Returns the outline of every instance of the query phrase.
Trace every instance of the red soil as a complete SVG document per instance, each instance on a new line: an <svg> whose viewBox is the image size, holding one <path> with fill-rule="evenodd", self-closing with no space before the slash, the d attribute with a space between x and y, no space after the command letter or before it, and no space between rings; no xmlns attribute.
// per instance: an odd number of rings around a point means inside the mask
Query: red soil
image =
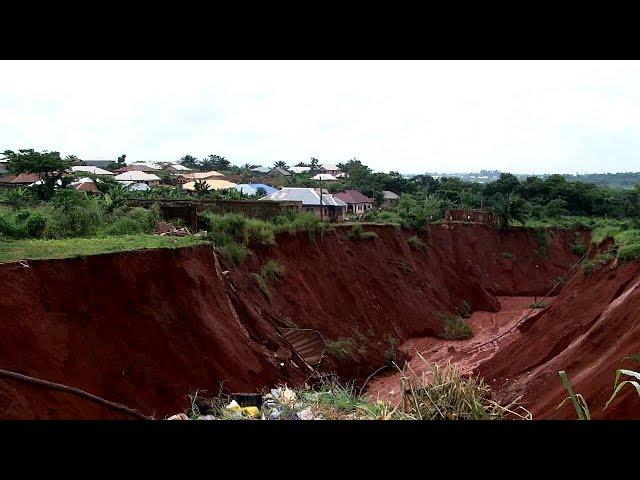
<svg viewBox="0 0 640 480"><path fill-rule="evenodd" d="M404 374L414 375L420 379L422 372L429 372L429 364L436 363L440 365L455 364L463 375L471 374L482 363L493 357L497 351L512 343L520 334L517 329L509 330L520 321L532 314L531 304L536 297L499 297L501 307L498 312L475 311L467 321L475 333L471 340L445 340L429 337L410 339L399 348L411 358ZM396 371L375 379L368 384L367 392L372 398L384 400L396 405L401 402L400 385L401 372ZM494 342L490 341L499 338Z"/></svg>
<svg viewBox="0 0 640 480"><path fill-rule="evenodd" d="M587 276L580 273L563 289L562 293L548 308L522 323L520 336L479 367L478 373L494 385L506 400L522 394L535 418L577 418L570 401L557 411L557 406L567 395L558 375L559 370L566 370L572 383L574 392L582 394L590 407L592 418L640 418L640 400L632 387L625 388L606 410L602 410L612 393L616 368L638 369L638 364L623 358L630 354L640 353L640 262L622 266L609 265Z"/></svg>
<svg viewBox="0 0 640 480"><path fill-rule="evenodd" d="M410 338L436 335L441 329L437 311L453 312L466 300L474 310L497 311L499 304L495 294L540 295L578 259L571 251L574 235L563 231L552 231L548 260L534 254L538 245L531 231L520 228L508 233L477 225L432 225L421 238L430 247L425 251L410 249L406 240L414 234L387 226L371 228L379 234L375 240L349 240L343 227L312 243L306 233L280 236L277 247L258 248L242 267L218 266L218 259L209 246L172 250L139 251L74 259L30 262L29 269L17 264L0 264L0 367L76 387L159 417L182 410L188 403L186 396L198 389L217 392L220 380L231 390L251 390L281 382L302 383L308 372L275 354L288 348L275 329L292 324L319 330L326 339L350 338L356 342L356 352L347 359L324 358L320 369L362 380L384 363L391 341L405 342ZM85 400L12 381L0 379L1 418L110 418L118 416ZM270 286L270 298L258 288L253 275L267 259L277 259L285 268L284 280Z"/></svg>

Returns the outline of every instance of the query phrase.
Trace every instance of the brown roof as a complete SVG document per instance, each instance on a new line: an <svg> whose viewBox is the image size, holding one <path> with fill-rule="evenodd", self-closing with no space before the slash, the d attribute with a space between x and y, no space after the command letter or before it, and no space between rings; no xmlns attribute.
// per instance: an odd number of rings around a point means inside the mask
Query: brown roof
<svg viewBox="0 0 640 480"><path fill-rule="evenodd" d="M93 181L89 182L84 182L73 185L72 186L75 190L80 191L82 191L94 193L100 193L99 189L97 187Z"/></svg>
<svg viewBox="0 0 640 480"><path fill-rule="evenodd" d="M156 171L156 170L145 165L127 165L127 166L116 169L115 172L122 173L133 171L152 172Z"/></svg>
<svg viewBox="0 0 640 480"><path fill-rule="evenodd" d="M17 176L10 175L0 179L0 182L4 183L21 184L30 184L39 181L40 179L36 174L26 173L22 173Z"/></svg>
<svg viewBox="0 0 640 480"><path fill-rule="evenodd" d="M356 190L347 190L343 192L338 192L333 195L336 197L348 204L370 203L374 203L374 200L364 195L360 192Z"/></svg>

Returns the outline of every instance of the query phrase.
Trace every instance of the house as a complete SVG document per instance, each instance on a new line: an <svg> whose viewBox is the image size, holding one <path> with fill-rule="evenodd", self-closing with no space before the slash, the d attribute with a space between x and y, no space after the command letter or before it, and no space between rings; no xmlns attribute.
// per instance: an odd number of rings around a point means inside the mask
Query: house
<svg viewBox="0 0 640 480"><path fill-rule="evenodd" d="M158 186L160 179L157 175L148 173L141 171L128 171L117 175L114 177L115 181L123 182L146 183L149 187Z"/></svg>
<svg viewBox="0 0 640 480"><path fill-rule="evenodd" d="M22 173L16 176L14 175L8 175L4 177L0 177L0 186L12 188L16 188L20 187L29 186L41 180L36 174L28 173Z"/></svg>
<svg viewBox="0 0 640 480"><path fill-rule="evenodd" d="M1 158L0 159L0 174L4 174L8 172L8 159L5 157Z"/></svg>
<svg viewBox="0 0 640 480"><path fill-rule="evenodd" d="M225 189L234 188L238 184L222 179L198 179L197 181L205 182L204 183L209 186L209 190L221 190ZM183 184L182 188L189 191L195 191L196 189L195 185L196 181L192 181Z"/></svg>
<svg viewBox="0 0 640 480"><path fill-rule="evenodd" d="M260 199L260 201L297 201L302 203L302 212L313 213L318 216L331 221L344 221L347 204L341 200L328 193L324 188L321 196L320 189L291 187L283 187L282 189Z"/></svg>
<svg viewBox="0 0 640 480"><path fill-rule="evenodd" d="M270 169L267 175L270 177L287 176L291 176L290 172L282 168L278 167L273 167L275 168Z"/></svg>
<svg viewBox="0 0 640 480"><path fill-rule="evenodd" d="M265 196L278 191L278 189L265 184L257 183L250 183L248 184L237 184L233 187L242 193L249 195L255 195L258 193L258 189L261 188L265 191Z"/></svg>
<svg viewBox="0 0 640 480"><path fill-rule="evenodd" d="M387 208L392 208L398 200L399 196L393 192L389 191L383 191L383 197L382 208L389 209Z"/></svg>
<svg viewBox="0 0 640 480"><path fill-rule="evenodd" d="M296 174L307 172L311 170L311 168L310 167L300 166L293 166L295 167L290 167L287 169Z"/></svg>
<svg viewBox="0 0 640 480"><path fill-rule="evenodd" d="M450 209L445 211L445 220L452 221L456 221L474 223L480 223L488 225L493 225L495 222L493 214L488 209Z"/></svg>
<svg viewBox="0 0 640 480"><path fill-rule="evenodd" d="M152 168L146 165L142 164L132 164L116 169L115 172L119 173L123 173L136 171L147 172L145 173L153 172L157 170L156 168Z"/></svg>
<svg viewBox="0 0 640 480"><path fill-rule="evenodd" d="M189 172L192 170L191 169L183 165L179 164L171 164L163 168L171 173L177 174L182 173Z"/></svg>
<svg viewBox="0 0 640 480"><path fill-rule="evenodd" d="M373 208L374 200L364 195L360 192L356 190L345 190L347 191L335 193L334 197L338 198L347 204L347 212L359 214L363 213Z"/></svg>
<svg viewBox="0 0 640 480"><path fill-rule="evenodd" d="M201 180L226 179L225 175L222 174L216 171L209 171L205 172L178 173L176 176L178 179L179 183L185 183L189 181Z"/></svg>
<svg viewBox="0 0 640 480"><path fill-rule="evenodd" d="M92 179L87 177L84 177L70 184L68 188L93 194L99 194L101 193ZM91 168L98 168L96 167L88 167Z"/></svg>
<svg viewBox="0 0 640 480"><path fill-rule="evenodd" d="M94 175L98 175L111 176L115 174L107 170L94 166L72 166L70 170L74 173L82 172L83 173L90 173Z"/></svg>
<svg viewBox="0 0 640 480"><path fill-rule="evenodd" d="M258 167L252 168L251 171L252 173L260 175L267 175L272 169L269 167L264 167L260 166Z"/></svg>
<svg viewBox="0 0 640 480"><path fill-rule="evenodd" d="M336 176L337 174L342 173L340 169L337 165L333 164L323 164L321 165L320 166L320 170L324 173L330 174Z"/></svg>
<svg viewBox="0 0 640 480"><path fill-rule="evenodd" d="M324 173L320 173L310 178L314 180L325 181L337 181L336 177L330 174Z"/></svg>

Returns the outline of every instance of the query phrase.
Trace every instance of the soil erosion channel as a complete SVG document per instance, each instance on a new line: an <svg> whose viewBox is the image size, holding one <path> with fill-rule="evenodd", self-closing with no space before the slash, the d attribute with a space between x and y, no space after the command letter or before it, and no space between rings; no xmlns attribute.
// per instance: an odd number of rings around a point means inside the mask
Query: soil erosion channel
<svg viewBox="0 0 640 480"><path fill-rule="evenodd" d="M311 375L286 331L316 331L327 347L314 369L322 373L333 372L359 386L394 355L401 362L421 351L429 361L457 362L464 372L477 372L504 397L523 395L535 405L533 418L572 418L570 408L554 412L564 393L556 372L566 367L578 392L594 396L597 405L610 393L613 377L624 355L640 352L640 294L638 261L622 267L606 265L587 276L580 271L554 295L547 308L536 311L508 335L471 353L464 352L504 332L521 319L535 295L541 298L579 259L574 245L590 243L588 231L515 228L500 230L477 224L437 223L418 233L390 225L366 226L374 235L354 239L349 226L341 226L316 237L305 232L279 234L275 246L250 246L252 252L241 265L234 265L210 245L183 248L133 251L68 259L5 263L0 266L0 369L71 386L158 418L186 409L189 395L199 390L215 396L222 382L227 390L238 392L262 390L278 384L302 385ZM119 413L70 394L0 378L1 419L83 419L124 418ZM466 341L443 341L443 316L463 311L472 313L470 320L476 336ZM605 415L630 417L635 410L627 393ZM369 389L392 400L393 378L373 379ZM260 275L267 263L280 265L281 275L268 279Z"/></svg>

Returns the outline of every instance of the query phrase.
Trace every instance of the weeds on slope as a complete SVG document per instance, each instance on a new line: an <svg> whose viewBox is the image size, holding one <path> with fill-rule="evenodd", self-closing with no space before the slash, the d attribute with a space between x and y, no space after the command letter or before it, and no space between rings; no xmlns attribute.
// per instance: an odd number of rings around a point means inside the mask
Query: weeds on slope
<svg viewBox="0 0 640 480"><path fill-rule="evenodd" d="M440 312L436 315L441 319L441 330L440 334L441 338L450 340L467 339L471 338L473 335L473 330L466 320L466 319L459 315L454 315L444 312Z"/></svg>

